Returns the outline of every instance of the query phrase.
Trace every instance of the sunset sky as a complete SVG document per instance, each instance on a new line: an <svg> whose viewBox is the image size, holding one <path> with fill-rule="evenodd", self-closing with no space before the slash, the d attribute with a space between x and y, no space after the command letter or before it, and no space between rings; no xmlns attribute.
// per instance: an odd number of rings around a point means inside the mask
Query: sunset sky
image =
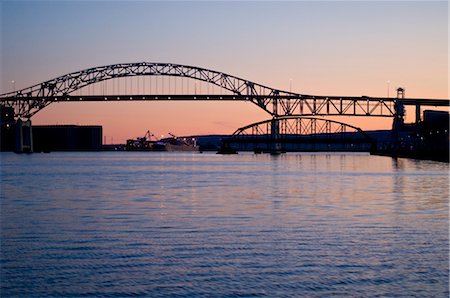
<svg viewBox="0 0 450 298"><path fill-rule="evenodd" d="M371 1L349 2L344 1L322 2L303 1L245 2L190 2L122 1L87 2L1 1L1 93L12 91L14 79L16 90L75 71L109 64L135 62L163 62L193 65L223 72L276 88L289 90L292 79L292 91L306 94L356 96L386 96L389 80L390 96L394 96L396 87L401 86L406 89L406 97L419 98L448 98L448 2ZM158 135L170 132L179 135L206 134L228 134L242 126L270 118L260 108L248 102L138 102L65 103L53 104L41 111L32 118L33 124L101 124L108 143L112 140L116 143L144 135L148 129ZM347 122L365 129L390 128L392 119L342 118Z"/></svg>

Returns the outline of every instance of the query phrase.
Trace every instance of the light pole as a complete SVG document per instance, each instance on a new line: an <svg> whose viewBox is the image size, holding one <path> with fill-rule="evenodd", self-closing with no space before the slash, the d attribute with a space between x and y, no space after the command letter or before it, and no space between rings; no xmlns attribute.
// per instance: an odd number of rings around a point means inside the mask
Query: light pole
<svg viewBox="0 0 450 298"><path fill-rule="evenodd" d="M15 92L15 80L12 80L11 82L13 85L13 92Z"/></svg>
<svg viewBox="0 0 450 298"><path fill-rule="evenodd" d="M288 91L292 92L292 77L290 80L290 90Z"/></svg>

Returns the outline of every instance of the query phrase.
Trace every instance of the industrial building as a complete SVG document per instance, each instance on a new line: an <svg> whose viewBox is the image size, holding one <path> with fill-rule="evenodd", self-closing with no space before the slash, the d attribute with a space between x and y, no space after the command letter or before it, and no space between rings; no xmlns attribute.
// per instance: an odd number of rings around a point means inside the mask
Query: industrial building
<svg viewBox="0 0 450 298"><path fill-rule="evenodd" d="M33 139L33 151L36 152L59 151L100 151L102 148L102 126L88 126L66 125L36 125L32 127Z"/></svg>
<svg viewBox="0 0 450 298"><path fill-rule="evenodd" d="M31 121L27 120L23 121L14 119L14 110L9 107L0 107L0 126L1 130L0 139L0 151L12 151L22 153L60 151L98 151L102 150L102 126L55 125L31 125Z"/></svg>

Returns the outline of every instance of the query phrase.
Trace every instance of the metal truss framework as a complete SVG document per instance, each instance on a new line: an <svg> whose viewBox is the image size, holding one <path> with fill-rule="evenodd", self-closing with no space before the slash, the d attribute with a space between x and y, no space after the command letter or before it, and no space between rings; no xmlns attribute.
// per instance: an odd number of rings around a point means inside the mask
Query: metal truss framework
<svg viewBox="0 0 450 298"><path fill-rule="evenodd" d="M285 116L255 123L241 128L235 131L233 135L222 140L222 144L221 153L234 153L238 151L253 151L256 153L268 152L277 154L283 152L312 151L370 151L373 145L373 141L367 134L357 127L340 122L326 119L311 117Z"/></svg>
<svg viewBox="0 0 450 298"><path fill-rule="evenodd" d="M275 135L281 139L285 136L299 135L304 136L313 136L329 134L330 135L350 133L359 133L365 137L367 137L365 133L360 128L340 122L332 120L310 117L288 116L263 121L251 124L247 126L238 129L233 133L232 137L247 136L269 136L273 137ZM273 132L275 128L277 131Z"/></svg>
<svg viewBox="0 0 450 298"><path fill-rule="evenodd" d="M267 112L274 117L298 115L339 115L392 117L398 113L398 100L394 98L354 97L320 96L307 95L289 92L272 88L217 71L191 66L167 63L154 63L143 62L139 63L116 64L92 68L67 74L21 90L0 95L0 105L13 107L17 118L29 118L53 102L62 101L155 100L233 100L250 101ZM233 95L153 95L145 94L141 95L91 96L74 96L74 91L95 83L116 78L129 77L134 76L168 76L189 78L206 82L220 87L231 92ZM402 99L402 104L408 105L450 106L450 100Z"/></svg>

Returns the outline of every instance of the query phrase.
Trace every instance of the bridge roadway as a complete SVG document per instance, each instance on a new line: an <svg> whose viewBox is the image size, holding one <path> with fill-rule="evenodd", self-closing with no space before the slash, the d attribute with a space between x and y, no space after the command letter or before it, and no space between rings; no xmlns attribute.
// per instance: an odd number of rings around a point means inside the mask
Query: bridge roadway
<svg viewBox="0 0 450 298"><path fill-rule="evenodd" d="M364 116L393 117L395 114L395 103L400 102L405 106L413 106L417 109L416 113L420 113L420 107L450 107L450 100L442 99L406 98L400 99L394 98L364 97L317 96L303 95L299 96L295 95L250 95L236 95L198 94L194 95L166 94L158 94L154 95L144 94L140 95L80 95L50 96L41 97L37 96L29 97L24 97L2 98L2 103L9 105L13 104L26 108L31 103L41 102L47 105L51 103L62 102L94 102L117 101L250 101L256 103L269 100L274 101L281 106L284 113L275 115L273 111L268 112L274 116L322 116L331 115Z"/></svg>

